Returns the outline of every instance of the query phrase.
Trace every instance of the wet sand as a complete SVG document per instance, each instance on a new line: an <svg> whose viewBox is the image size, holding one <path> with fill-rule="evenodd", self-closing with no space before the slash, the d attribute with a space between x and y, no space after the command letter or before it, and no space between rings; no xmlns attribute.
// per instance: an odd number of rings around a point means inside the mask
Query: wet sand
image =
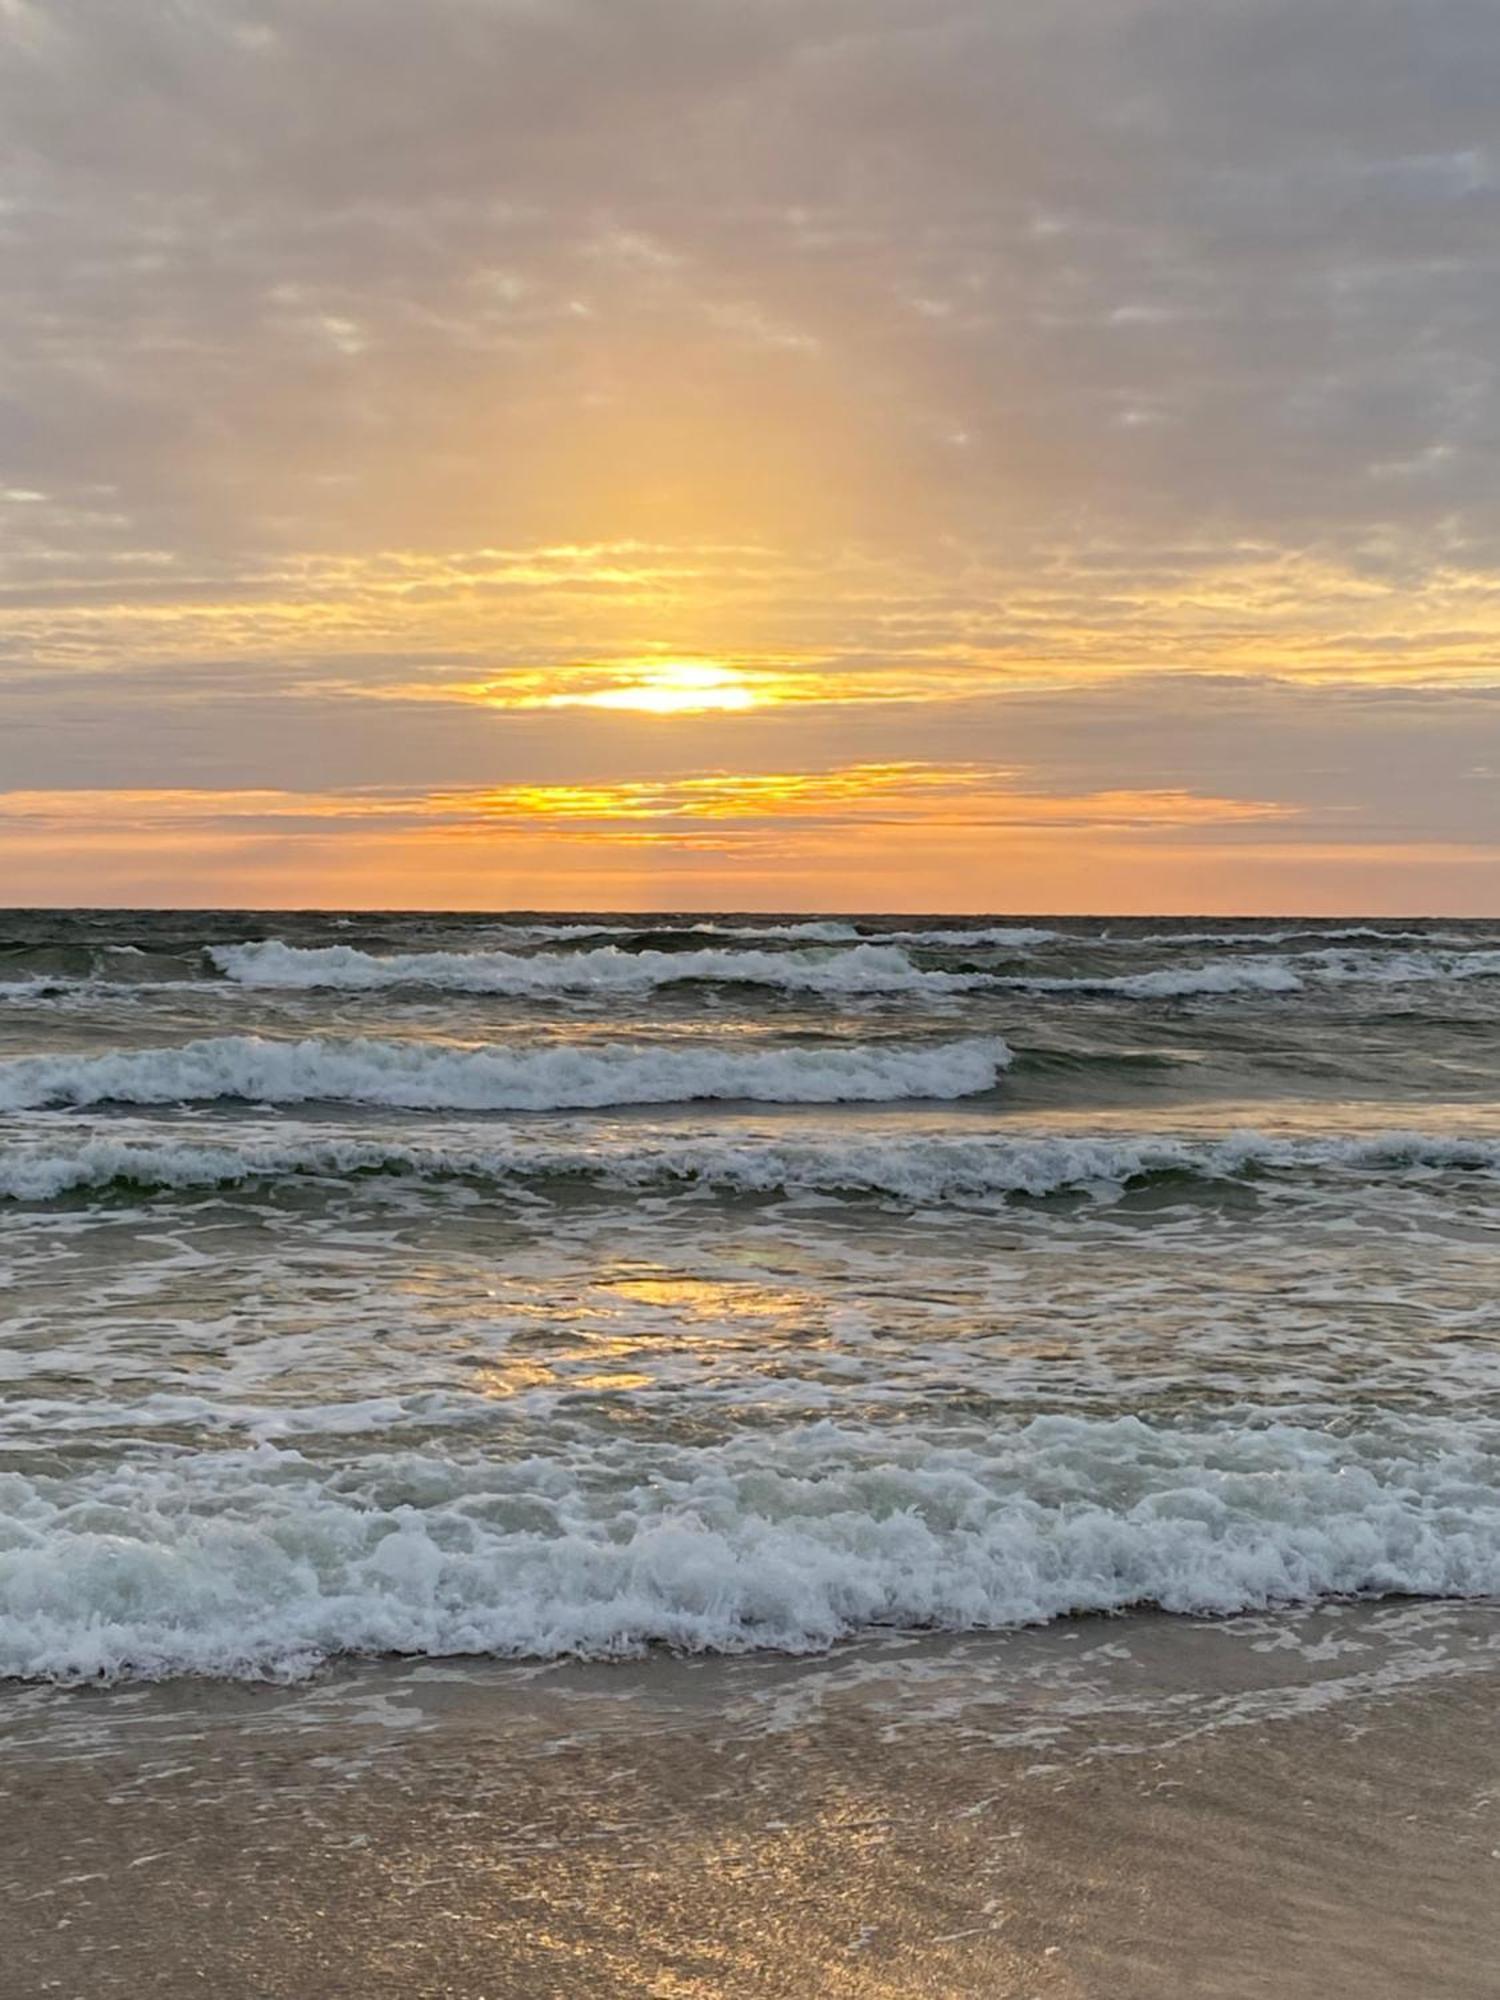
<svg viewBox="0 0 1500 2000"><path fill-rule="evenodd" d="M13 1686L0 1692L2 1999L133 2000L500 2000L848 1996L1177 1996L1490 2000L1500 1940L1500 1608L1390 1604L1213 1624L1152 1617L1088 1620L984 1639L869 1642L817 1660L676 1661L524 1669L476 1662L358 1664L292 1690L191 1682L71 1692Z"/></svg>

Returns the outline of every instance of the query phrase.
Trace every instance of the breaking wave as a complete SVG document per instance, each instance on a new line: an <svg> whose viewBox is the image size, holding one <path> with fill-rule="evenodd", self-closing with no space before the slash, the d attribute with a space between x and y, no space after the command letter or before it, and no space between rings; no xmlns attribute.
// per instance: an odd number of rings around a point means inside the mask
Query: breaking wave
<svg viewBox="0 0 1500 2000"><path fill-rule="evenodd" d="M1146 1605L1186 1614L1224 1614L1335 1595L1484 1595L1500 1590L1500 1425L1432 1419L1379 1419L1351 1436L1286 1423L1244 1428L1053 1416L985 1432L881 1431L826 1422L744 1434L712 1447L573 1439L530 1452L369 1452L331 1467L271 1442L185 1454L175 1448L60 1478L41 1471L0 1475L0 1675L72 1681L186 1674L299 1676L338 1654L620 1657L658 1644L693 1652L810 1651L873 1628L987 1630Z"/></svg>
<svg viewBox="0 0 1500 2000"><path fill-rule="evenodd" d="M552 924L520 923L505 927L504 935L529 942L577 942L604 938L635 941L712 939L741 944L780 942L809 945L856 944L1023 949L1057 940L1063 935L1054 929L1016 924L989 926L979 923L954 929L935 926L907 928L881 921L858 922L835 919L785 923L716 921Z"/></svg>
<svg viewBox="0 0 1500 2000"><path fill-rule="evenodd" d="M1019 926L872 931L841 921L748 928L707 923L650 930L602 925L513 927L497 934L509 943L460 949L374 950L347 944L300 946L275 938L204 946L190 952L141 951L134 946L27 948L0 955L0 998L25 1001L95 990L172 990L212 983L268 992L369 992L403 988L532 999L641 997L677 984L734 985L837 999L865 996L940 998L990 990L1145 999L1270 995L1364 984L1395 987L1500 977L1500 947L1492 936L1386 931L1364 925L1316 930L1155 933L1063 932ZM1048 949L1108 954L1099 970L1047 971ZM1001 970L987 954L1039 955L1035 968ZM1146 970L1111 971L1128 950L1149 954ZM1179 962L1184 948L1213 954L1196 965ZM918 963L912 954L946 955L948 966Z"/></svg>
<svg viewBox="0 0 1500 2000"><path fill-rule="evenodd" d="M1411 942L1424 943L1493 943L1493 937L1467 939L1461 933L1391 928L1362 924L1330 927L1306 926L1277 929L1155 932L1122 936L1118 941L1152 946L1175 947L1308 944L1314 947L1362 941L1384 944Z"/></svg>
<svg viewBox="0 0 1500 2000"><path fill-rule="evenodd" d="M1231 959L1223 963L1115 975L1043 976L1019 975L990 977L989 984L1020 991L1126 997L1149 1000L1253 994L1290 994L1318 988L1357 985L1398 986L1500 977L1500 949L1473 950L1461 952L1406 952L1388 955L1357 951L1334 951Z"/></svg>
<svg viewBox="0 0 1500 2000"><path fill-rule="evenodd" d="M163 1192L238 1186L302 1176L335 1180L375 1173L425 1180L463 1179L531 1187L568 1181L619 1190L694 1188L733 1195L874 1197L922 1207L1074 1194L1107 1195L1167 1176L1206 1183L1249 1181L1261 1176L1344 1174L1423 1177L1446 1172L1500 1174L1500 1137L1461 1138L1399 1131L1358 1138L1294 1139L1244 1132L1218 1139L1010 1136L853 1137L846 1140L681 1137L658 1132L645 1142L616 1134L549 1136L479 1131L435 1141L355 1137L304 1126L271 1139L188 1141L93 1136L76 1142L13 1142L0 1159L0 1199L39 1201L116 1186Z"/></svg>
<svg viewBox="0 0 1500 2000"><path fill-rule="evenodd" d="M734 983L827 994L958 992L986 983L984 976L922 970L898 946L866 944L814 952L715 949L626 952L613 945L567 953L526 954L504 951L398 953L380 957L349 946L299 948L272 940L211 949L210 959L229 980L254 988L365 990L413 984L456 992L543 995L554 993L631 993L682 982Z"/></svg>
<svg viewBox="0 0 1500 2000"><path fill-rule="evenodd" d="M757 1050L634 1045L451 1048L419 1042L313 1039L289 1042L235 1035L201 1040L174 1047L112 1052L94 1056L27 1057L0 1063L0 1110L108 1104L165 1105L233 1099L280 1105L331 1102L427 1110L538 1111L715 1099L806 1104L960 1098L993 1089L1011 1055L999 1039L957 1041L918 1047L886 1045Z"/></svg>

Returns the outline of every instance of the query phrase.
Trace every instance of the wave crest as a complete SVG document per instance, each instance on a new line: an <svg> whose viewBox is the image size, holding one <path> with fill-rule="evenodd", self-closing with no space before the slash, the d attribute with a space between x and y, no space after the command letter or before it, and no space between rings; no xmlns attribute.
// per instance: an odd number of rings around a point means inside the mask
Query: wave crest
<svg viewBox="0 0 1500 2000"><path fill-rule="evenodd" d="M1140 1605L1219 1615L1335 1594L1483 1595L1500 1590L1500 1426L1411 1419L1347 1437L1295 1426L1185 1428L1052 1415L983 1436L878 1432L820 1423L701 1448L572 1443L533 1456L372 1454L327 1469L274 1445L131 1461L64 1482L44 1474L0 1476L0 1503L13 1526L0 1553L0 1675L61 1679L303 1673L337 1653L617 1657L660 1643L688 1651L813 1650L869 1628L994 1629Z"/></svg>
<svg viewBox="0 0 1500 2000"><path fill-rule="evenodd" d="M327 1134L310 1127L269 1140L192 1142L94 1137L72 1145L13 1143L0 1160L0 1199L43 1201L118 1184L164 1192L244 1185L301 1176L334 1180L375 1173L535 1186L562 1181L589 1183L603 1189L694 1188L734 1195L875 1197L922 1207L1074 1194L1107 1195L1168 1175L1210 1183L1247 1181L1261 1175L1359 1174L1422 1177L1445 1172L1500 1173L1500 1138L1391 1132L1358 1138L1290 1139L1243 1131L1220 1139L989 1136L869 1137L837 1141L692 1138L659 1133L648 1143L600 1135L537 1138L513 1132L418 1142Z"/></svg>
<svg viewBox="0 0 1500 2000"><path fill-rule="evenodd" d="M328 1102L456 1111L550 1110L717 1099L780 1103L890 1102L912 1098L953 1099L989 1091L1012 1058L999 1039L956 1041L921 1047L874 1045L809 1049L730 1050L708 1047L615 1044L521 1048L448 1048L417 1042L313 1039L291 1042L234 1035L170 1047L84 1056L22 1058L0 1063L0 1109L109 1104L162 1105L232 1099L282 1105Z"/></svg>
<svg viewBox="0 0 1500 2000"><path fill-rule="evenodd" d="M690 951L623 951L613 945L567 953L522 954L508 951L401 953L380 957L349 946L299 948L274 940L213 948L210 957L227 979L259 988L364 990L414 984L457 992L527 995L640 992L675 983L731 983L835 995L964 991L985 983L984 977L918 969L903 948L865 943L841 949L774 952L712 948Z"/></svg>
<svg viewBox="0 0 1500 2000"><path fill-rule="evenodd" d="M1292 994L1322 987L1335 988L1358 985L1403 986L1500 977L1500 950L1474 950L1463 952L1405 952L1384 956L1371 952L1350 950L1231 958L1222 963L1112 975L1042 976L1023 975L995 976L985 982L993 986L1042 994L1114 996L1146 1000L1261 994Z"/></svg>

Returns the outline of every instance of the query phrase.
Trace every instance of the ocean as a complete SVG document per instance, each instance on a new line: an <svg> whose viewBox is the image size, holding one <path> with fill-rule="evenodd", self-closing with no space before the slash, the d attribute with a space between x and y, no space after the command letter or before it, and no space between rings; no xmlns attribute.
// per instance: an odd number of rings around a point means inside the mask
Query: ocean
<svg viewBox="0 0 1500 2000"><path fill-rule="evenodd" d="M863 1636L990 1633L1145 1607L1186 1623L1369 1600L1480 1599L1500 1591L1500 923L31 911L0 914L0 1677L72 1685L209 1677L294 1683L355 1655L524 1661L818 1653ZM1361 1627L1378 1661L1431 1663L1404 1623L1382 1653L1378 1618Z"/></svg>

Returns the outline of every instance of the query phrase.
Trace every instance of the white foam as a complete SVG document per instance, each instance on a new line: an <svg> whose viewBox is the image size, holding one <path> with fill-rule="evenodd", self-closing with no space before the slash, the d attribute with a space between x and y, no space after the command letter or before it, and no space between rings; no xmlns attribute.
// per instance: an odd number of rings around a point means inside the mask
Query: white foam
<svg viewBox="0 0 1500 2000"><path fill-rule="evenodd" d="M1179 947L1210 945L1238 946L1242 944L1281 945L1306 940L1313 946L1325 946L1357 940L1366 940L1381 943L1415 942L1429 944L1459 939L1459 934L1381 928L1369 925L1354 925L1328 928L1303 926L1249 931L1214 931L1119 934L1110 941L1119 943Z"/></svg>
<svg viewBox="0 0 1500 2000"><path fill-rule="evenodd" d="M572 942L605 937L630 937L668 932L685 937L710 937L746 943L781 941L809 944L881 944L1023 948L1058 939L1061 934L1052 929L1015 925L958 929L933 927L873 929L843 920L820 920L782 924L772 923L685 922L665 920L657 925L647 919L629 924L515 925L506 934L531 941Z"/></svg>
<svg viewBox="0 0 1500 2000"><path fill-rule="evenodd" d="M1328 949L1246 956L1191 966L1112 975L1037 975L946 972L915 967L904 947L886 941L799 952L711 949L681 952L625 952L611 946L568 953L479 952L372 955L345 946L305 950L270 941L215 949L211 955L225 975L245 986L366 989L417 983L457 991L529 994L645 991L671 983L724 981L836 995L966 992L992 988L1062 994L1072 992L1148 1000L1257 994L1291 994L1311 988L1366 984L1393 986L1500 977L1500 949L1384 952ZM910 934L912 942L980 945L1003 934Z"/></svg>
<svg viewBox="0 0 1500 2000"><path fill-rule="evenodd" d="M416 984L452 991L522 995L562 993L635 993L683 982L727 982L835 995L962 992L984 982L984 976L920 970L899 947L869 944L804 952L769 952L715 948L678 952L628 952L609 946L567 953L522 954L507 951L400 953L380 957L348 946L302 949L273 940L214 948L209 955L225 976L245 986L282 989L332 988L362 990Z"/></svg>
<svg viewBox="0 0 1500 2000"><path fill-rule="evenodd" d="M505 935L531 941L576 942L592 938L627 937L667 933L687 937L731 938L747 941L790 941L812 944L858 942L862 933L850 922L838 920L813 920L783 924L746 922L734 923L707 920L687 922L667 917L655 922L648 916L630 922L559 924L518 923L501 927Z"/></svg>
<svg viewBox="0 0 1500 2000"><path fill-rule="evenodd" d="M840 1140L681 1137L660 1131L644 1141L619 1131L537 1136L517 1131L448 1133L439 1141L362 1137L307 1127L282 1129L274 1139L175 1140L91 1137L78 1141L11 1142L0 1161L0 1198L39 1201L122 1182L139 1187L189 1191L304 1175L332 1179L376 1171L432 1180L453 1177L520 1183L567 1179L620 1189L693 1187L733 1194L873 1196L918 1206L1001 1201L1066 1193L1107 1194L1162 1174L1226 1182L1262 1175L1352 1174L1407 1177L1449 1172L1500 1173L1500 1137L1460 1137L1396 1131L1357 1138L1289 1139L1244 1131L1213 1141L1172 1137L864 1136Z"/></svg>
<svg viewBox="0 0 1500 2000"><path fill-rule="evenodd" d="M376 1451L334 1462L282 1447L141 1450L112 1466L0 1476L0 1675L67 1680L181 1674L298 1674L339 1653L612 1657L659 1643L691 1651L810 1650L878 1626L977 1631L1148 1604L1178 1613L1225 1614L1338 1594L1482 1595L1500 1591L1500 1425L1478 1421L1376 1419L1352 1436L1285 1424L1184 1427L1050 1415L1020 1426L945 1432L807 1424L704 1446L575 1438L534 1453Z"/></svg>
<svg viewBox="0 0 1500 2000"><path fill-rule="evenodd" d="M1363 984L1399 986L1500 977L1500 950L1475 950L1460 952L1405 952L1387 955L1369 951L1328 951L1236 958L1222 963L1107 976L1012 976L992 983L1032 992L1113 995L1149 1000L1243 994L1291 994L1311 988Z"/></svg>
<svg viewBox="0 0 1500 2000"><path fill-rule="evenodd" d="M734 984L843 999L907 996L938 999L988 990L1109 996L1148 1000L1296 992L1361 984L1394 987L1500 978L1500 947L1476 943L1421 950L1340 949L1292 941L1314 933L1280 933L1289 950L1228 956L1217 962L1123 973L1054 974L924 968L913 963L909 948L1030 951L1050 942L1117 949L1266 943L1278 934L1163 934L1139 937L1055 933L1018 927L969 931L888 932L878 937L836 936L845 927L830 925L814 943L801 927L785 927L785 938L803 949L759 950L729 940L769 940L781 933L722 930L720 944L689 951L625 950L612 944L577 950L503 949L376 954L349 946L302 948L275 939L209 948L205 955L229 986L272 991L374 991L404 987L528 998L641 996L674 984ZM119 980L37 973L0 982L0 1001L25 1001L94 993L203 992L198 978ZM1401 935L1355 928L1322 936L1369 936L1393 945ZM553 944L568 936L609 935L600 927L575 933L556 927L548 936ZM545 942L538 931L527 942Z"/></svg>
<svg viewBox="0 0 1500 2000"><path fill-rule="evenodd" d="M30 1057L0 1062L0 1109L121 1103L156 1105L234 1099L283 1105L328 1101L439 1110L543 1110L712 1099L786 1103L888 1102L911 1098L953 1099L993 1089L1011 1054L999 1039L946 1042L923 1047L880 1045L758 1050L627 1044L460 1048L365 1039L280 1041L232 1035L167 1048L120 1051L94 1056Z"/></svg>
<svg viewBox="0 0 1500 2000"><path fill-rule="evenodd" d="M1096 980L1056 981L1057 987L1075 986L1142 999L1179 998L1202 996L1259 993L1287 993L1301 991L1305 982L1300 974L1283 960L1243 960L1221 965L1208 965L1176 971L1168 969Z"/></svg>
<svg viewBox="0 0 1500 2000"><path fill-rule="evenodd" d="M1023 926L1002 926L998 927L965 929L921 929L881 932L878 941L942 948L1006 948L1023 949L1060 940L1063 935L1051 929Z"/></svg>

